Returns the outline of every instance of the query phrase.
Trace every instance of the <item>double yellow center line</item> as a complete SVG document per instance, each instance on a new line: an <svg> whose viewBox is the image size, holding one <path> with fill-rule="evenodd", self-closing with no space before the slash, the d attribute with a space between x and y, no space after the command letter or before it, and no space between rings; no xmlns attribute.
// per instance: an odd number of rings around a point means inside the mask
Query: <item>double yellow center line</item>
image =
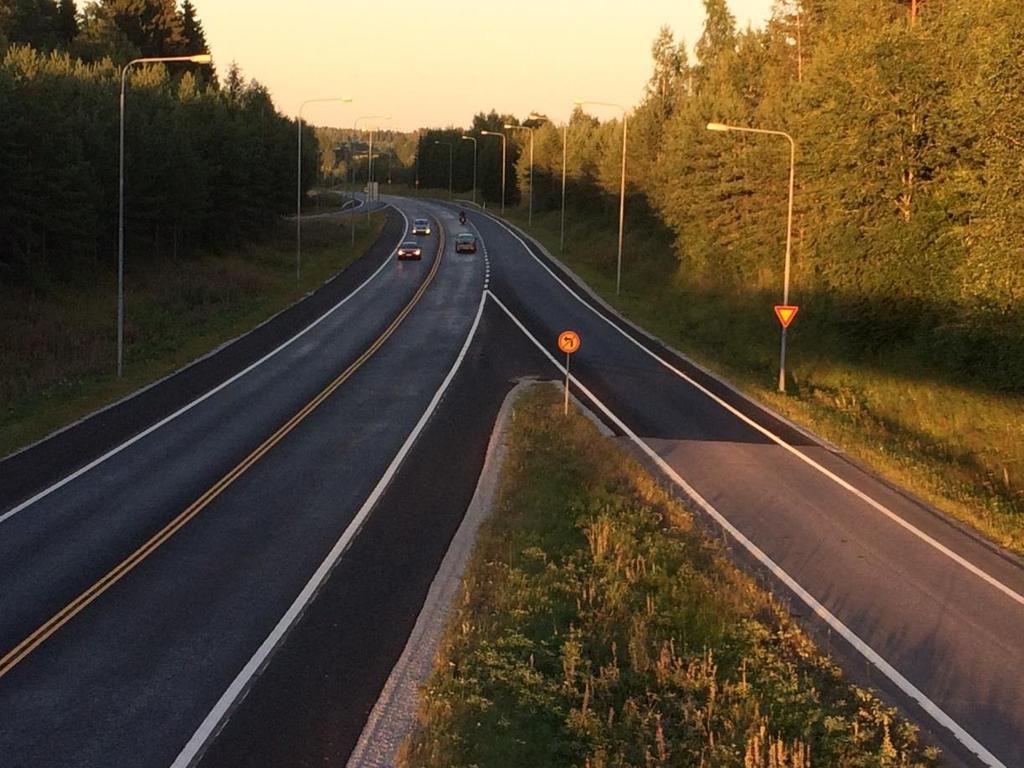
<svg viewBox="0 0 1024 768"><path fill-rule="evenodd" d="M445 236L443 227L439 227L439 243L436 257L428 274L414 295L377 339L349 366L301 409L244 459L163 528L91 586L72 600L0 659L0 679L80 612L134 569L196 516L318 407L376 353L399 326L420 300L437 274L445 250Z"/></svg>

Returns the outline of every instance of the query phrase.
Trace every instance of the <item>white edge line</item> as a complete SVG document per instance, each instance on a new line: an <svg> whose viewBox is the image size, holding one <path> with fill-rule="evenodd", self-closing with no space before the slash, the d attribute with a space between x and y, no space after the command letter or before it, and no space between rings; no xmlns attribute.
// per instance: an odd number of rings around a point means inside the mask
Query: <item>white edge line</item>
<svg viewBox="0 0 1024 768"><path fill-rule="evenodd" d="M740 411L639 342L605 315L597 311L592 305L585 301L538 257L519 235L498 218L491 216L493 220L508 231L526 250L533 259L544 269L569 293L598 317L645 353L739 419L829 479L962 567L1019 604L1024 606L1024 595L989 574L891 510L850 483L834 473Z"/></svg>
<svg viewBox="0 0 1024 768"><path fill-rule="evenodd" d="M368 284L378 276L391 261L393 248L378 268L361 284L318 318L296 334L273 350L244 369L166 417L82 467L0 515L0 524L49 495L58 490L169 423L227 387L276 355L322 322L356 295ZM403 211L393 205L406 222L403 237L408 230L408 219ZM138 393L133 393L128 399Z"/></svg>
<svg viewBox="0 0 1024 768"><path fill-rule="evenodd" d="M642 451L696 503L707 514L738 541L744 548L782 582L823 620L879 670L906 695L918 703L933 719L952 733L957 740L991 768L1006 768L1005 764L1000 761L937 705L843 623L737 528L691 486L663 459L640 438L580 381L570 373L570 380ZM565 368L526 328L514 314L489 290L486 294L496 302L520 329L562 374L566 373Z"/></svg>
<svg viewBox="0 0 1024 768"><path fill-rule="evenodd" d="M391 481L435 410L462 363L475 336L482 315L487 293L482 293L476 316L459 355L422 415L377 484L334 546L275 627L225 691L174 761L170 768L186 768L201 754L205 747L221 728L227 714L247 690L250 684L286 634L297 621L340 560Z"/></svg>
<svg viewBox="0 0 1024 768"><path fill-rule="evenodd" d="M567 265L540 242L517 225L503 220L504 224L518 233L523 240L527 240L550 261L566 273L573 284L573 289L577 294L581 292L637 335L666 349L746 402L821 446L834 453L846 455L843 449L801 425L740 389L715 371L699 362L620 313Z"/></svg>

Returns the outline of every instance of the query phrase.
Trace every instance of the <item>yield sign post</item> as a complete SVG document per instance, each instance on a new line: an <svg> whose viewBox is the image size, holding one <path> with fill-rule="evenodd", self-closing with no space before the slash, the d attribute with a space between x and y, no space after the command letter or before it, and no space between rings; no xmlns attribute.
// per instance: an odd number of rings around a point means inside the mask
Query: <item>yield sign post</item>
<svg viewBox="0 0 1024 768"><path fill-rule="evenodd" d="M774 305L774 311L781 325L780 363L778 388L780 392L785 393L786 331L799 310L799 306L784 303L780 305Z"/></svg>
<svg viewBox="0 0 1024 768"><path fill-rule="evenodd" d="M558 339L558 348L566 354L566 373L564 403L564 414L568 416L569 387L570 383L570 361L571 355L579 349L581 342L579 335L575 331L567 330L559 334Z"/></svg>

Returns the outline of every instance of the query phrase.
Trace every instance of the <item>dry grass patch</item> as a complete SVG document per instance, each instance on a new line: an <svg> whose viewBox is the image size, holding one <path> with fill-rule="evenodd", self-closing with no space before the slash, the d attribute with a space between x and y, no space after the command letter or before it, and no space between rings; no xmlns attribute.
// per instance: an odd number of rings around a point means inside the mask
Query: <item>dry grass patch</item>
<svg viewBox="0 0 1024 768"><path fill-rule="evenodd" d="M402 750L405 768L469 766L657 766L777 768L934 765L935 755L919 746L914 729L869 694L848 684L770 597L728 562L720 549L695 527L691 515L644 471L578 414L563 418L558 393L547 387L527 395L516 407L496 511L483 528L433 674L423 690L420 725Z"/></svg>

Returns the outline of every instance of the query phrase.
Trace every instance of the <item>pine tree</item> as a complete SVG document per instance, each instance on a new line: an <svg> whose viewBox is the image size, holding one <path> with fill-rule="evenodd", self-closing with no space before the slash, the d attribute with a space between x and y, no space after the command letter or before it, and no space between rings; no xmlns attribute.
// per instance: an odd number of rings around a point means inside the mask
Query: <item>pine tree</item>
<svg viewBox="0 0 1024 768"><path fill-rule="evenodd" d="M62 49L67 50L71 45L79 31L78 13L75 0L61 0L56 11L54 30L59 44Z"/></svg>
<svg viewBox="0 0 1024 768"><path fill-rule="evenodd" d="M55 22L57 18L57 9L56 0L5 0L0 5L0 32L10 44L20 43L29 45L38 50L51 50L57 47L58 41L55 29Z"/></svg>
<svg viewBox="0 0 1024 768"><path fill-rule="evenodd" d="M657 99L663 114L669 114L675 101L684 87L686 72L688 66L686 49L683 43L676 45L672 31L667 25L663 25L651 48L651 54L654 61L654 70L647 86L647 99Z"/></svg>
<svg viewBox="0 0 1024 768"><path fill-rule="evenodd" d="M125 35L143 56L167 56L176 55L180 52L183 43L182 30L182 22L177 9L175 0L100 0L100 9Z"/></svg>
<svg viewBox="0 0 1024 768"><path fill-rule="evenodd" d="M182 39L180 55L189 55L209 51L209 47L202 24L198 17L195 6L191 0L184 0L180 13L181 39ZM211 67L203 65L186 65L185 70L195 78L197 86L201 88L209 82L216 89L218 84L215 72Z"/></svg>
<svg viewBox="0 0 1024 768"><path fill-rule="evenodd" d="M184 0L180 13L180 22L183 54L187 55L199 52L205 52L209 49L202 24L197 15L195 7L191 0Z"/></svg>
<svg viewBox="0 0 1024 768"><path fill-rule="evenodd" d="M725 54L734 50L736 39L736 28L735 18L729 10L725 0L703 0L706 14L704 30L695 47L695 53L698 61L696 72L698 84L706 78L708 71L715 67L719 59Z"/></svg>

